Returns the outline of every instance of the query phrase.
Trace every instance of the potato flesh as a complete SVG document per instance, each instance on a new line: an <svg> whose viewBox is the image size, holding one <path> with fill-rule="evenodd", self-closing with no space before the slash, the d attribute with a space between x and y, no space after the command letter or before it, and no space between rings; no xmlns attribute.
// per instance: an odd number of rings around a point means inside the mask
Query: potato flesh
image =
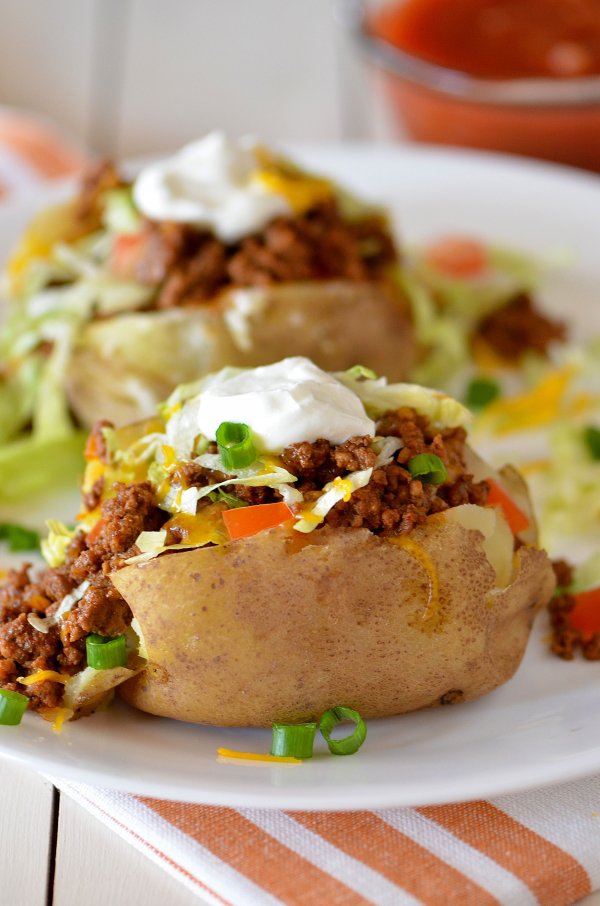
<svg viewBox="0 0 600 906"><path fill-rule="evenodd" d="M345 704L357 709L366 718L389 716L450 701L469 700L490 691L512 677L522 657L535 613L550 597L555 582L546 553L526 546L517 551L513 581L505 589L497 589L495 571L484 554L484 536L440 515L433 516L410 533L411 541L426 551L438 574L440 595L434 620L422 620L430 602L430 577L415 555L362 529L319 529L303 545L288 529L276 529L227 545L162 556L141 566L130 566L112 575L113 583L128 601L140 625L149 657L148 669L122 686L120 692L129 703L152 713L211 725L268 726L275 721L298 721L315 718L332 705Z"/></svg>
<svg viewBox="0 0 600 906"><path fill-rule="evenodd" d="M141 312L93 322L86 327L73 354L67 381L70 404L83 425L91 425L99 418L107 418L119 425L150 415L178 384L185 383L226 365L254 367L275 362L287 356L306 355L326 370L343 370L360 362L392 380L404 379L416 360L417 350L407 305L399 291L384 283L334 281L287 284L260 289L224 291L216 300L192 307L145 313ZM244 309L239 305L241 293L255 302Z"/></svg>

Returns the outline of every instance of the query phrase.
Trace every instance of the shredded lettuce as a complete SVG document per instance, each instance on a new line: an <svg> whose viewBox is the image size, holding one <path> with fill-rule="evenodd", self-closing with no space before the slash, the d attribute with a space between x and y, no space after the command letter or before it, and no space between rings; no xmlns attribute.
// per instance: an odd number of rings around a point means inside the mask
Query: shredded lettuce
<svg viewBox="0 0 600 906"><path fill-rule="evenodd" d="M315 530L325 519L330 510L341 501L348 502L355 491L367 485L370 481L373 469L369 468L349 474L344 478L338 477L326 484L321 495L313 505L305 510L293 527L296 531L306 534Z"/></svg>
<svg viewBox="0 0 600 906"><path fill-rule="evenodd" d="M105 192L104 199L103 224L108 231L117 234L130 234L138 232L141 226L141 217L133 201L132 188L127 186Z"/></svg>
<svg viewBox="0 0 600 906"><path fill-rule="evenodd" d="M62 521L52 519L47 521L47 526L49 531L47 537L41 541L41 552L47 564L51 567L57 567L62 565L65 561L67 548L75 535L76 531L68 528Z"/></svg>
<svg viewBox="0 0 600 906"><path fill-rule="evenodd" d="M241 485L251 487L266 486L278 489L283 484L294 484L298 478L277 464L268 457L260 457L250 466L230 474L223 481L198 489L198 500L223 487L230 484ZM203 454L195 459L198 464L208 469L225 473L229 471L224 466L219 454Z"/></svg>
<svg viewBox="0 0 600 906"><path fill-rule="evenodd" d="M350 371L336 373L335 377L358 396L370 416L376 418L387 411L409 406L431 421L433 425L444 427L455 427L469 424L473 417L469 410L455 399L439 391L415 384L402 383L388 384L386 378L368 379L357 377Z"/></svg>
<svg viewBox="0 0 600 906"><path fill-rule="evenodd" d="M550 458L548 468L538 476L532 477L532 484L541 503L541 527L543 540L554 543L555 539L565 535L600 534L600 462L593 460L586 449L581 428L565 424L556 427L550 434Z"/></svg>
<svg viewBox="0 0 600 906"><path fill-rule="evenodd" d="M74 476L78 475L81 469L82 457L86 436L84 432L74 431L66 436L41 439L31 435L11 442L0 447L0 503L15 502L47 488L53 488L73 484Z"/></svg>
<svg viewBox="0 0 600 906"><path fill-rule="evenodd" d="M576 568L573 581L569 589L570 592L574 594L592 589L600 586L600 551L591 556L583 563Z"/></svg>
<svg viewBox="0 0 600 906"><path fill-rule="evenodd" d="M534 291L538 286L545 266L563 264L556 254L542 259L504 248L490 247L488 251L490 267L484 274L466 278L455 278L442 273L427 263L426 251L420 248L410 252L403 265L395 270L394 276L410 303L417 339L426 352L411 372L411 379L419 383L452 389L451 380L468 366L472 358L470 348L472 337L479 323L486 317L506 304L519 293Z"/></svg>

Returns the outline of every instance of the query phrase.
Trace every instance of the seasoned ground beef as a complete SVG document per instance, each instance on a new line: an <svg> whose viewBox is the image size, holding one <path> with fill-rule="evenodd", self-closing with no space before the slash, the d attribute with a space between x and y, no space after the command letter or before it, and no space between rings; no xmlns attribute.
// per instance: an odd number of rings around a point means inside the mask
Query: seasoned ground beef
<svg viewBox="0 0 600 906"><path fill-rule="evenodd" d="M372 216L356 222L348 222L342 216L334 202L330 201L316 206L304 214L293 217L280 217L271 222L262 233L247 237L235 244L227 245L208 233L181 224L145 222L136 251L129 261L131 276L143 283L157 287L156 306L160 308L200 304L229 286L265 286L284 282L337 279L363 281L381 277L385 268L396 259L396 252L384 219Z"/></svg>
<svg viewBox="0 0 600 906"><path fill-rule="evenodd" d="M350 221L344 218L335 201L331 199L320 203L304 213L296 216L275 218L262 232L244 238L238 243L226 244L207 231L184 224L146 220L133 241L127 240L126 254L113 256L112 266L119 274L156 288L156 295L148 307L166 308L201 304L225 288L237 286L266 286L283 282L338 279L365 281L381 277L388 265L397 260L397 253L384 217L374 214ZM100 228L104 191L124 185L112 163L103 161L88 172L84 179L76 208L79 234Z"/></svg>
<svg viewBox="0 0 600 906"><path fill-rule="evenodd" d="M414 526L423 523L427 515L466 503L485 505L489 486L484 482L476 482L466 468L464 456L466 434L463 428L435 430L411 408L386 413L379 421L376 429L377 435L399 437L403 444L390 464L376 468L368 485L354 492L349 502L339 502L326 517L326 522L332 526L366 527L378 534L393 534L409 532ZM337 477L343 477L352 472L374 467L377 454L371 449L371 437L354 437L335 447L325 439L289 445L281 455L282 465L299 479L294 486L302 492L306 501L316 499L325 485ZM406 467L408 460L421 453L433 453L440 457L446 466L448 477L445 483L437 487L414 479ZM174 479L181 487L202 486L222 481L226 476L195 465L185 465L175 473ZM226 488L227 492L252 505L279 501L282 495L272 488L231 485Z"/></svg>
<svg viewBox="0 0 600 906"><path fill-rule="evenodd" d="M124 184L114 164L108 160L101 160L88 169L84 174L79 195L76 202L75 213L77 224L77 234L82 235L100 228L103 214L103 196L105 192L119 187Z"/></svg>
<svg viewBox="0 0 600 906"><path fill-rule="evenodd" d="M463 428L446 429L440 432L433 431L427 421L410 409L403 409L383 416L377 426L377 434L400 437L404 444L391 463L375 470L369 484L353 493L350 501L337 504L327 516L327 522L334 526L366 527L375 533L388 534L401 534L409 532L417 525L423 523L428 515L466 503L485 504L489 490L486 482L476 482L466 468L464 457L466 434ZM423 484L420 480L414 479L406 467L408 460L421 453L432 453L440 457L446 466L448 477L442 485Z"/></svg>
<svg viewBox="0 0 600 906"><path fill-rule="evenodd" d="M564 341L566 337L566 328L563 323L551 320L536 309L530 295L521 293L504 306L484 319L480 325L477 332L495 352L503 358L510 361L518 361L525 352L534 351L545 356L551 343Z"/></svg>
<svg viewBox="0 0 600 906"><path fill-rule="evenodd" d="M552 633L550 646L552 652L563 659L573 660L579 648L585 659L593 661L600 660L600 632L586 634L572 626L570 620L570 613L576 605L576 598L565 590L573 582L573 568L563 559L552 562L557 582L558 591L549 604L549 610Z"/></svg>
<svg viewBox="0 0 600 906"><path fill-rule="evenodd" d="M108 574L123 565L123 561L136 553L135 541L141 530L159 530L168 515L156 507L152 487L148 482L130 485L114 485L114 496L101 504L101 520L91 533L77 535L68 549L65 565L55 568L47 568L35 580L31 579L28 565L10 572L7 581L0 586L0 686L29 695L33 709L54 707L60 703L63 687L59 683L47 681L25 687L15 682L17 677L48 669L72 675L85 667L85 638L90 632L112 637L122 634L130 624L132 616L129 607L111 583ZM28 613L42 618L55 612L63 598L87 579L90 586L68 616L46 633L40 631L28 622Z"/></svg>

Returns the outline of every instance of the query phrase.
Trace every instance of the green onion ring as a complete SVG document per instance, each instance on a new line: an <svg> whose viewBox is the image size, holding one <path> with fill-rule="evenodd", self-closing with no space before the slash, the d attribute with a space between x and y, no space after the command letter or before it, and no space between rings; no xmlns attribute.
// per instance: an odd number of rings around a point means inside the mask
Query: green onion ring
<svg viewBox="0 0 600 906"><path fill-rule="evenodd" d="M584 441L588 451L594 461L600 461L600 428L592 425L589 425L584 430Z"/></svg>
<svg viewBox="0 0 600 906"><path fill-rule="evenodd" d="M447 478L447 471L445 466L441 459L436 454L423 453L415 456L408 461L407 467L412 477L420 480L426 484L430 484L441 485Z"/></svg>
<svg viewBox="0 0 600 906"><path fill-rule="evenodd" d="M500 387L497 381L491 378L483 377L474 378L468 385L466 395L466 405L473 410L481 409L499 397L500 393Z"/></svg>
<svg viewBox="0 0 600 906"><path fill-rule="evenodd" d="M112 669L118 667L126 666L128 658L127 659L126 640L125 635L121 635L115 638L104 637L96 634L87 635L86 642L86 646L87 664L94 669L99 670Z"/></svg>
<svg viewBox="0 0 600 906"><path fill-rule="evenodd" d="M356 753L367 737L367 727L357 711L345 706L338 706L327 711L322 715L320 723L320 730L332 754L339 755L348 755ZM356 725L351 735L339 740L331 739L331 732L333 728L343 721L353 721Z"/></svg>
<svg viewBox="0 0 600 906"><path fill-rule="evenodd" d="M366 379L373 380L377 379L377 374L371 369L359 364L358 364L346 370L348 377L355 379Z"/></svg>
<svg viewBox="0 0 600 906"><path fill-rule="evenodd" d="M13 552L30 551L39 550L40 538L38 533L17 524L11 523L2 523L0 526L0 541L6 541L9 551Z"/></svg>
<svg viewBox="0 0 600 906"><path fill-rule="evenodd" d="M220 456L226 469L230 471L236 471L252 464L256 459L256 450L251 438L250 428L243 423L223 422L218 427L216 433L216 439Z"/></svg>
<svg viewBox="0 0 600 906"><path fill-rule="evenodd" d="M24 713L27 708L29 701L27 696L10 690L0 689L0 725L9 726L15 726L20 724Z"/></svg>
<svg viewBox="0 0 600 906"><path fill-rule="evenodd" d="M307 759L312 757L313 753L314 740L317 728L316 722L306 722L299 724L285 724L273 723L272 728L272 737L271 754L278 756L289 756L301 759Z"/></svg>

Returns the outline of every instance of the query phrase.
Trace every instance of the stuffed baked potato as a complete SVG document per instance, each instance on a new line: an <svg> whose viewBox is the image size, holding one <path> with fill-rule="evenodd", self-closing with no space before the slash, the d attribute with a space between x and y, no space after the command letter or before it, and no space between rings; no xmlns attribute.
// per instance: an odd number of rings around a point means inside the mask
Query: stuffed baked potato
<svg viewBox="0 0 600 906"><path fill-rule="evenodd" d="M22 445L29 440L39 453L32 470L43 476L60 440L73 447L76 426L89 427L100 417L121 425L148 416L175 387L226 365L256 365L276 361L284 355L306 355L327 369L345 369L360 360L397 380L406 377L417 356L408 302L392 272L398 256L386 214L351 197L332 182L307 173L249 141L230 141L217 132L142 170L133 182L122 178L110 163L89 171L77 200L42 212L30 226L8 264L5 277L8 317L0 335L0 471L33 452ZM11 494L20 498L28 488L22 480ZM12 460L5 445L15 442ZM56 484L56 468L48 480Z"/></svg>
<svg viewBox="0 0 600 906"><path fill-rule="evenodd" d="M389 384L361 368L331 376L301 357L252 370L228 368L173 393L155 420L120 430L99 424L88 441L83 506L75 532L56 524L43 547L51 568L35 581L25 572L14 574L0 594L7 603L0 632L0 685L15 690L24 677L33 708L66 707L61 684L84 672L89 635L127 640L133 676L117 678L123 698L148 712L198 723L259 726L310 719L341 703L370 718L476 698L509 680L521 660L535 614L551 597L555 582L547 555L535 546L535 527L524 485L513 469L497 474L466 445L467 410L446 395L410 384ZM131 662L138 655L146 667Z"/></svg>

